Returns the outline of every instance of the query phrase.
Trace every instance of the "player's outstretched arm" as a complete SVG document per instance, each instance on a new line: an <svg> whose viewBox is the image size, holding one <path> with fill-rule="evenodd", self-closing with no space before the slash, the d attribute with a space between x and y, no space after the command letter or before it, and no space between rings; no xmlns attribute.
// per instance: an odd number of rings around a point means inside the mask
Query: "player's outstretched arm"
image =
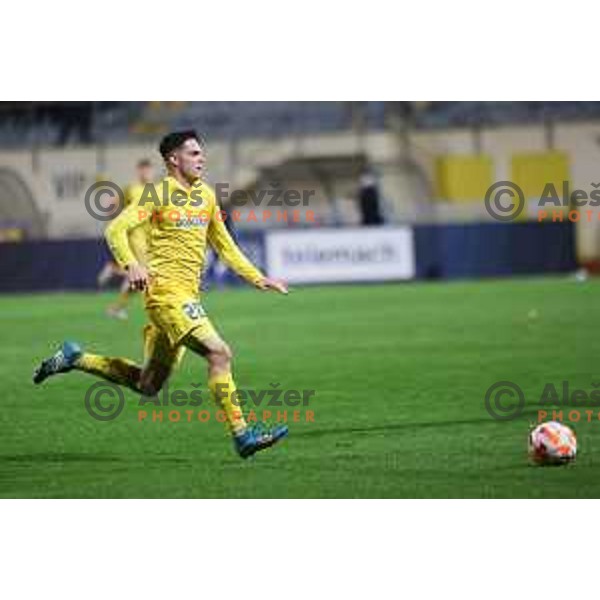
<svg viewBox="0 0 600 600"><path fill-rule="evenodd" d="M233 240L230 235L222 219L220 210L217 206L208 226L208 241L217 253L219 257L224 263L241 277L259 289L267 291L275 291L284 294L288 294L288 289L285 283L280 281L274 280L267 277L256 267L251 262Z"/></svg>

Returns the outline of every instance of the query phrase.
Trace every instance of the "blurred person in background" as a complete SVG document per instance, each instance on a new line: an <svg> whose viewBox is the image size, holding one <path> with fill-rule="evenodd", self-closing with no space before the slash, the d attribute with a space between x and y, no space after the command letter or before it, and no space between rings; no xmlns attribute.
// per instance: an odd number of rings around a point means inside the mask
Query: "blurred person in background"
<svg viewBox="0 0 600 600"><path fill-rule="evenodd" d="M128 319L128 309L131 296L135 291L130 289L127 274L112 258L111 253L107 252L110 257L107 261L100 272L97 279L99 287L103 287L116 278L120 281L120 291L116 301L107 307L106 314L113 318L124 320ZM136 179L125 187L124 194L124 208L139 202L147 185L153 183L154 171L151 161L147 159L142 159L136 165ZM148 223L144 222L129 233L129 242L140 264L146 264L146 258ZM118 208L118 200L114 197L115 208Z"/></svg>
<svg viewBox="0 0 600 600"><path fill-rule="evenodd" d="M381 211L381 200L379 187L376 175L372 168L368 167L363 171L360 178L358 195L362 226L375 226L384 224L384 220Z"/></svg>

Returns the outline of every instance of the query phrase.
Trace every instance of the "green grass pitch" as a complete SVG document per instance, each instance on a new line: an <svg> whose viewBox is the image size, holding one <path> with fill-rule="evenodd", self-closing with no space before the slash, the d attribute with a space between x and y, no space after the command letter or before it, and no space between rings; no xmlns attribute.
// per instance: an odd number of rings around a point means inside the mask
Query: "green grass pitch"
<svg viewBox="0 0 600 600"><path fill-rule="evenodd" d="M563 468L530 467L525 453L528 428L536 419L537 402L546 382L569 380L571 386L590 391L600 378L600 282L577 283L565 277L464 283L313 287L295 289L288 298L249 290L210 291L203 304L235 352L235 374L239 387L265 389L275 382L287 389L314 389L315 423L291 423L288 441L245 462L237 458L220 422L138 423L137 397L128 391L126 408L117 420L105 423L92 420L84 408L84 392L96 380L77 372L50 379L40 388L30 384L33 365L64 338L79 340L89 351L141 360L144 313L138 301L126 323L106 319L102 311L112 295L74 294L7 296L0 298L2 340L0 362L0 494L4 497L196 498L213 497L600 497L600 420L574 424L580 444L577 463ZM525 414L513 422L495 422L488 416L483 403L486 389L497 380L513 380L521 386L528 400ZM206 382L203 360L188 354L170 386L192 391L191 383Z"/></svg>

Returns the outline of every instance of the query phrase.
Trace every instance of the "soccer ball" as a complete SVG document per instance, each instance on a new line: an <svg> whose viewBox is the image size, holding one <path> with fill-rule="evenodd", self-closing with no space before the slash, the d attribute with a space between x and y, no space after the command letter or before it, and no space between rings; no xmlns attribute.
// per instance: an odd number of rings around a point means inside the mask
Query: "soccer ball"
<svg viewBox="0 0 600 600"><path fill-rule="evenodd" d="M575 459L577 450L577 441L574 432L568 427L560 422L552 421L553 422L542 423L532 430L529 436L529 455L534 462L539 465L559 465L569 463Z"/></svg>

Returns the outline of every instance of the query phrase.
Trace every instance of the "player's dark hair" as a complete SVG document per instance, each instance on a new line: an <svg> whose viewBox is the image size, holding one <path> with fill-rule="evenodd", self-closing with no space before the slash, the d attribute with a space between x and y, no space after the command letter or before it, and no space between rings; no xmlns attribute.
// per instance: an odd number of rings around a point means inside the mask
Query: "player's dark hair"
<svg viewBox="0 0 600 600"><path fill-rule="evenodd" d="M166 135L161 141L159 147L159 151L164 160L175 150L182 146L187 140L194 139L202 146L202 140L195 130L187 130L185 131L173 132Z"/></svg>
<svg viewBox="0 0 600 600"><path fill-rule="evenodd" d="M139 160L137 164L137 168L145 168L153 166L152 165L152 161L151 163L150 159L145 158L140 160Z"/></svg>

